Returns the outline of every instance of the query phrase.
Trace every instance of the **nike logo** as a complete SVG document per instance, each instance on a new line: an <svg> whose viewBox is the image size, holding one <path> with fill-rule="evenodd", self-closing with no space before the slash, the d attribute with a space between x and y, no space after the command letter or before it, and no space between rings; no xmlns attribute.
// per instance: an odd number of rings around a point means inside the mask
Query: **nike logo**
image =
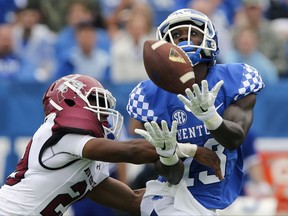
<svg viewBox="0 0 288 216"><path fill-rule="evenodd" d="M161 146L162 151L163 150L166 150L166 145L165 140L162 148Z"/></svg>
<svg viewBox="0 0 288 216"><path fill-rule="evenodd" d="M209 109L204 109L199 105L200 108L202 112L205 112Z"/></svg>
<svg viewBox="0 0 288 216"><path fill-rule="evenodd" d="M221 104L216 107L216 111L217 110L223 105L223 101Z"/></svg>

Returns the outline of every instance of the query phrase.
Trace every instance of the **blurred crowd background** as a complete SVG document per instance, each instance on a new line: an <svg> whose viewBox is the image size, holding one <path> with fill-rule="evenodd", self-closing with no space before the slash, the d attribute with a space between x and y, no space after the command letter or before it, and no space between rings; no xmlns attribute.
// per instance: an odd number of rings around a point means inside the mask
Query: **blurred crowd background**
<svg viewBox="0 0 288 216"><path fill-rule="evenodd" d="M172 12L181 8L191 8L202 12L209 16L218 32L220 52L218 63L244 62L258 69L264 80L266 87L260 95L255 108L255 115L248 146L255 148L245 161L245 170L254 170L253 166L257 165L256 171L246 173L253 180L246 184L243 194L258 199L255 205L250 201L243 206L244 211L248 209L248 215L253 215L253 209L265 209L259 204L263 197L276 198L277 204L269 203L278 213L288 209L288 159L288 114L288 0L0 0L0 182L3 183L5 179L13 170L25 147L26 142L43 121L44 116L41 103L42 96L48 86L59 77L72 73L77 73L89 75L97 79L117 97L118 110L125 116L125 122L122 139L134 138L134 123L128 116L125 109L129 93L138 82L148 78L143 63L142 55L144 40L155 39L155 29ZM142 187L145 179L154 175L153 170L149 165L136 168L125 164L111 165L111 171L115 177L134 187ZM115 212L97 214L91 210L87 215L113 215ZM83 202L81 209L91 209L86 207L87 203ZM77 210L72 214L77 215Z"/></svg>

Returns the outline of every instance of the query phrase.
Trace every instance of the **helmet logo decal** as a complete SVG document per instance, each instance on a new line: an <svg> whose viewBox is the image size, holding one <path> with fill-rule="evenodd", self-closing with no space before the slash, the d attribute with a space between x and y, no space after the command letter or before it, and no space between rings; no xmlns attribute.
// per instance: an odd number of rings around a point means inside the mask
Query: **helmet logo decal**
<svg viewBox="0 0 288 216"><path fill-rule="evenodd" d="M71 80L70 83L78 90L84 90L85 92L84 88L86 85L82 82L78 80Z"/></svg>
<svg viewBox="0 0 288 216"><path fill-rule="evenodd" d="M169 60L174 62L183 63L185 64L186 62L182 56L173 48L171 48L169 54Z"/></svg>
<svg viewBox="0 0 288 216"><path fill-rule="evenodd" d="M57 97L58 102L61 103L65 98L64 94L69 90L69 86L71 86L70 88L76 93L81 92L83 94L87 93L86 92L84 88L86 85L82 82L78 80L72 79L71 79L64 82L56 89L58 90Z"/></svg>
<svg viewBox="0 0 288 216"><path fill-rule="evenodd" d="M61 103L65 98L63 94L67 92L68 90L68 88L65 83L63 83L56 89L58 90L57 97L58 102Z"/></svg>

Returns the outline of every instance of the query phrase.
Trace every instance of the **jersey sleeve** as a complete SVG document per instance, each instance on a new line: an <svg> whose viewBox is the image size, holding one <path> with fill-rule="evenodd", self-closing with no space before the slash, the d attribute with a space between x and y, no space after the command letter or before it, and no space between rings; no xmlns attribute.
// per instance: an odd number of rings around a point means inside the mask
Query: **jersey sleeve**
<svg viewBox="0 0 288 216"><path fill-rule="evenodd" d="M234 98L235 101L240 99L244 97L249 94L253 93L256 94L262 90L265 86L265 85L258 71L253 67L249 65L245 64L241 64L242 71L240 68L240 70L242 73L241 82L237 92Z"/></svg>
<svg viewBox="0 0 288 216"><path fill-rule="evenodd" d="M160 117L164 117L167 115L168 119L169 117L166 112L168 103L167 96L167 92L161 89L156 86L149 80L147 81L141 82L130 92L128 103L126 108L129 115L133 118L139 121L143 122L152 121L156 121Z"/></svg>
<svg viewBox="0 0 288 216"><path fill-rule="evenodd" d="M57 152L65 152L69 153L78 157L82 157L82 155L83 149L85 145L90 139L94 138L94 137L87 135L69 134L68 134L64 136L63 137L58 143L55 147Z"/></svg>
<svg viewBox="0 0 288 216"><path fill-rule="evenodd" d="M238 63L236 64L228 64L227 65L222 67L226 67L226 69L222 70L223 68L220 69L218 75L218 80L219 78L225 81L223 86L225 90L227 98L228 105L246 96L251 93L256 94L262 90L265 86L259 73L255 68L246 64L242 64Z"/></svg>

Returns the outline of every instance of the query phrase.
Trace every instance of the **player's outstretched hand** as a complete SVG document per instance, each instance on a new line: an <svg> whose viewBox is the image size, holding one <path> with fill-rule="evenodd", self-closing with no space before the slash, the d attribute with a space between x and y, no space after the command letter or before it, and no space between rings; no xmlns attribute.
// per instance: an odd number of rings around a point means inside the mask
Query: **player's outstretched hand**
<svg viewBox="0 0 288 216"><path fill-rule="evenodd" d="M182 161L178 157L176 153L177 144L176 140L177 128L177 122L175 121L172 122L171 130L169 130L168 126L166 121L162 120L161 123L161 129L155 121L150 122L152 123L147 122L143 125L146 130L139 129L135 129L135 133L140 135L144 137L148 141L155 146L157 152L160 157L160 161L155 162L155 169L159 175L164 176L170 184L178 184L181 180L183 176L184 170L184 166Z"/></svg>
<svg viewBox="0 0 288 216"><path fill-rule="evenodd" d="M179 94L178 97L181 100L185 106L189 108L192 113L200 120L204 122L205 126L210 130L214 130L218 128L221 124L223 120L221 116L218 114L214 104L219 91L224 82L223 80L219 81L209 92L208 84L207 80L202 80L201 84L202 88L202 93L199 86L199 85L195 83L192 87L194 91L194 92L189 88L186 89L185 92L188 98L187 98L183 95Z"/></svg>
<svg viewBox="0 0 288 216"><path fill-rule="evenodd" d="M146 131L141 129L135 129L135 133L140 135L142 136L148 141L155 146L158 154L163 157L170 157L175 154L177 144L176 140L177 126L177 122L173 121L171 129L171 132L169 129L166 121L162 120L161 123L161 129L159 126L155 121L150 122L146 122L143 127L147 130Z"/></svg>
<svg viewBox="0 0 288 216"><path fill-rule="evenodd" d="M203 147L198 146L194 159L198 162L204 165L213 169L215 173L215 175L220 179L218 180L223 180L224 178L222 174L220 166L220 162L221 162L217 154L209 148Z"/></svg>
<svg viewBox="0 0 288 216"><path fill-rule="evenodd" d="M172 165L178 162L178 157L176 153L175 155L177 144L176 140L177 128L177 122L175 121L172 122L171 131L169 129L166 121L162 120L161 123L161 129L159 126L155 121L149 122L147 122L143 125L146 130L140 129L135 129L135 133L140 135L142 136L148 141L156 147L156 150L160 157L161 162L165 164L166 165Z"/></svg>

